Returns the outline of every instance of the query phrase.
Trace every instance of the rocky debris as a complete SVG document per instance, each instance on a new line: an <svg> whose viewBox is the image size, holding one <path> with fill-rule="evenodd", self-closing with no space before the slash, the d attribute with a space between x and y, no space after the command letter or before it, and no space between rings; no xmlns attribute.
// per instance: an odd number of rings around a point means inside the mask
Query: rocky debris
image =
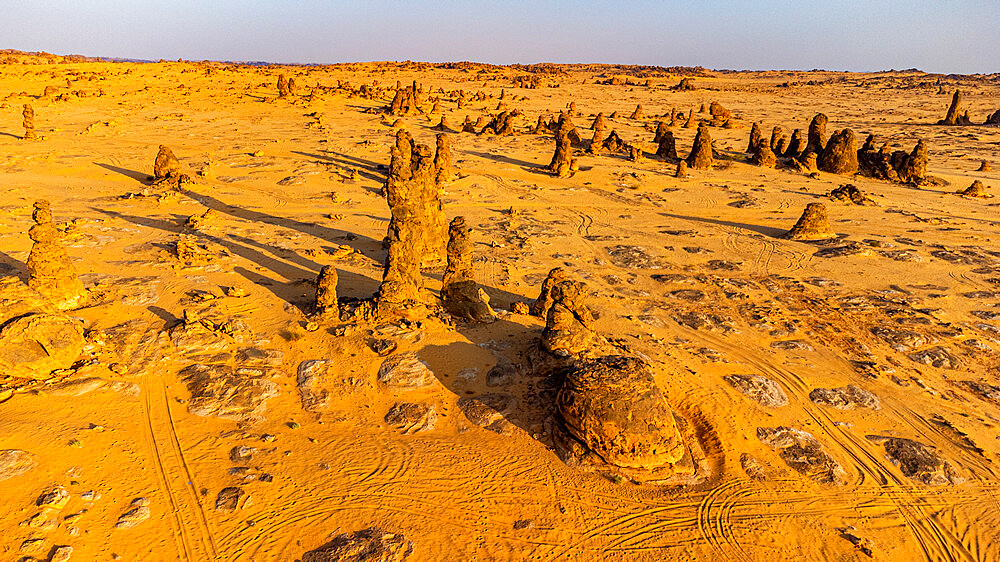
<svg viewBox="0 0 1000 562"><path fill-rule="evenodd" d="M22 113L23 121L23 126L25 130L23 140L37 140L38 138L35 128L34 119L34 110L30 104L23 104L23 109Z"/></svg>
<svg viewBox="0 0 1000 562"><path fill-rule="evenodd" d="M752 154L756 151L763 139L761 129L758 123L754 122L751 127L748 145L744 153Z"/></svg>
<svg viewBox="0 0 1000 562"><path fill-rule="evenodd" d="M154 180L164 180L179 177L181 174L181 167L179 161L169 147L160 144L154 163Z"/></svg>
<svg viewBox="0 0 1000 562"><path fill-rule="evenodd" d="M559 121L558 128L555 133L556 147L553 157L547 169L558 177L568 177L574 167L571 157L571 140L569 134L571 129L576 130L569 117L562 113Z"/></svg>
<svg viewBox="0 0 1000 562"><path fill-rule="evenodd" d="M399 430L402 434L407 435L434 429L437 419L436 408L434 404L398 402L393 405L384 418L385 422Z"/></svg>
<svg viewBox="0 0 1000 562"><path fill-rule="evenodd" d="M852 526L845 527L847 528L838 529L841 537L850 542L862 553L869 557L874 557L874 553L875 551L873 542L869 538L861 537L855 534L857 530Z"/></svg>
<svg viewBox="0 0 1000 562"><path fill-rule="evenodd" d="M688 167L702 170L711 168L713 164L714 160L711 138L707 127L700 125L696 134L691 152L686 160Z"/></svg>
<svg viewBox="0 0 1000 562"><path fill-rule="evenodd" d="M386 359L381 365L378 372L377 380L390 388L401 390L406 390L428 386L434 383L436 379L434 374L424 362L417 358L416 354L412 352L394 354Z"/></svg>
<svg viewBox="0 0 1000 562"><path fill-rule="evenodd" d="M134 527L148 520L151 514L149 506L149 500L142 497L134 499L131 503L129 509L119 517L114 528L122 529L126 529Z"/></svg>
<svg viewBox="0 0 1000 562"><path fill-rule="evenodd" d="M655 382L649 365L637 358L621 356L608 356L576 364L566 375L557 395L556 402L560 428L607 463L624 468L655 469L674 465L684 456L685 446L672 412Z"/></svg>
<svg viewBox="0 0 1000 562"><path fill-rule="evenodd" d="M938 125L972 125L967 113L963 114L961 112L962 95L960 90L956 90L953 95L951 103L944 119L938 121Z"/></svg>
<svg viewBox="0 0 1000 562"><path fill-rule="evenodd" d="M42 493L36 500L36 505L40 507L49 507L58 510L62 509L69 502L70 496L69 492L62 486L56 485Z"/></svg>
<svg viewBox="0 0 1000 562"><path fill-rule="evenodd" d="M846 473L839 463L828 454L817 440L808 432L788 427L781 426L773 428L762 427L757 429L757 437L765 444L775 449L788 466L819 483L841 485L846 483Z"/></svg>
<svg viewBox="0 0 1000 562"><path fill-rule="evenodd" d="M822 152L818 153L817 162L819 170L834 174L851 175L857 172L859 167L858 158L858 152L855 134L851 129L845 129L832 135Z"/></svg>
<svg viewBox="0 0 1000 562"><path fill-rule="evenodd" d="M562 281L567 279L565 270L561 267L556 267L549 271L541 286L539 297L533 303L530 308L531 315L543 318L547 318L548 312L554 302L551 293L552 287Z"/></svg>
<svg viewBox="0 0 1000 562"><path fill-rule="evenodd" d="M949 369L958 369L960 366L960 362L957 357L952 354L946 349L940 346L936 346L931 348L907 355L908 358L915 362L940 368Z"/></svg>
<svg viewBox="0 0 1000 562"><path fill-rule="evenodd" d="M966 189L956 192L963 197L984 198L990 198L994 196L988 192L982 181L977 179Z"/></svg>
<svg viewBox="0 0 1000 562"><path fill-rule="evenodd" d="M34 203L33 219L36 224L29 229L29 237L34 242L26 264L29 276L28 285L51 301L58 310L68 310L81 306L86 298L85 290L62 244L62 235L57 229L52 220L52 215L49 202L45 200L39 200Z"/></svg>
<svg viewBox="0 0 1000 562"><path fill-rule="evenodd" d="M487 322L495 319L496 315L489 305L489 298L476 282L472 265L473 259L473 245L471 237L471 229L466 224L464 217L459 216L452 220L449 230L449 239L447 247L447 266L443 276L441 295L445 310L453 316L474 322Z"/></svg>
<svg viewBox="0 0 1000 562"><path fill-rule="evenodd" d="M51 553L48 562L68 562L71 558L74 548L68 545L63 545L55 548Z"/></svg>
<svg viewBox="0 0 1000 562"><path fill-rule="evenodd" d="M319 412L328 407L330 400L329 391L325 388L326 378L331 366L329 361L319 360L310 360L301 362L297 370L297 385L303 409L309 412Z"/></svg>
<svg viewBox="0 0 1000 562"><path fill-rule="evenodd" d="M242 488L234 486L222 488L218 494L215 503L215 510L224 513L231 513L235 511L241 498L245 493Z"/></svg>
<svg viewBox="0 0 1000 562"><path fill-rule="evenodd" d="M803 154L811 152L817 155L823 152L826 146L826 126L828 122L828 118L825 114L819 113L812 118L808 130L807 144Z"/></svg>
<svg viewBox="0 0 1000 562"><path fill-rule="evenodd" d="M253 422L262 420L267 400L279 394L279 386L269 379L266 371L258 368L240 367L235 369L227 365L207 364L195 364L187 367L178 374L185 383L191 395L188 405L188 411L192 414L200 416L212 416L240 422Z"/></svg>
<svg viewBox="0 0 1000 562"><path fill-rule="evenodd" d="M867 439L877 444L883 445L888 460L898 467L905 476L928 485L958 484L964 481L949 463L941 458L933 447L924 444L910 439L896 437L873 435L867 435Z"/></svg>
<svg viewBox="0 0 1000 562"><path fill-rule="evenodd" d="M899 330L878 326L871 329L872 334L887 342L894 350L901 352L909 351L923 346L932 342L924 335L911 330Z"/></svg>
<svg viewBox="0 0 1000 562"><path fill-rule="evenodd" d="M199 215L192 215L187 218L184 224L185 227L194 230L198 230L215 225L218 221L220 217L220 213L213 209L207 209L205 212Z"/></svg>
<svg viewBox="0 0 1000 562"><path fill-rule="evenodd" d="M741 467L747 476L754 480L763 481L767 479L767 476L764 468L756 458L747 453L742 453L740 457L740 463Z"/></svg>
<svg viewBox="0 0 1000 562"><path fill-rule="evenodd" d="M823 203L815 202L807 205L803 213L795 225L786 233L781 237L786 239L807 241L824 240L835 238L836 236L831 229L825 205Z"/></svg>
<svg viewBox="0 0 1000 562"><path fill-rule="evenodd" d="M304 553L300 562L401 562L410 556L413 551L413 544L401 534L389 533L376 528L362 530L338 535L329 542L318 548Z"/></svg>
<svg viewBox="0 0 1000 562"><path fill-rule="evenodd" d="M594 318L590 309L585 302L587 286L579 281L564 280L552 286L550 292L552 303L546 315L546 326L542 332L541 341L542 348L560 357L580 355L598 343L598 336L593 330Z"/></svg>
<svg viewBox="0 0 1000 562"><path fill-rule="evenodd" d="M0 449L0 482L18 476L23 475L37 466L37 461L34 455L26 451L18 449Z"/></svg>
<svg viewBox="0 0 1000 562"><path fill-rule="evenodd" d="M809 393L810 400L817 404L828 405L841 410L847 410L862 407L874 410L880 410L880 401L876 395L855 385L847 385L846 387L836 388L816 388Z"/></svg>
<svg viewBox="0 0 1000 562"><path fill-rule="evenodd" d="M6 323L0 330L0 371L3 375L16 378L41 379L48 379L53 371L70 368L83 353L85 342L82 328L79 322L60 314L31 313L17 318Z"/></svg>
<svg viewBox="0 0 1000 562"><path fill-rule="evenodd" d="M336 268L330 264L322 268L318 276L316 283L316 299L314 305L314 309L316 314L321 317L328 317L334 319L339 319L340 311L337 293L338 276Z"/></svg>
<svg viewBox="0 0 1000 562"><path fill-rule="evenodd" d="M728 383L748 397L761 405L771 407L779 407L787 405L788 401L786 394L778 383L761 375L752 375L736 374L723 377Z"/></svg>
<svg viewBox="0 0 1000 562"><path fill-rule="evenodd" d="M460 398L457 404L459 408L470 422L478 426L502 435L510 435L513 431L514 425L504 417L509 414L516 402L512 395L493 393Z"/></svg>
<svg viewBox="0 0 1000 562"><path fill-rule="evenodd" d="M435 181L436 185L442 185L450 182L454 174L452 164L449 136L443 132L436 135L436 147L434 159Z"/></svg>
<svg viewBox="0 0 1000 562"><path fill-rule="evenodd" d="M874 201L869 198L864 192L852 184L844 184L827 193L826 197L834 201L838 201L851 204L862 205L875 205Z"/></svg>

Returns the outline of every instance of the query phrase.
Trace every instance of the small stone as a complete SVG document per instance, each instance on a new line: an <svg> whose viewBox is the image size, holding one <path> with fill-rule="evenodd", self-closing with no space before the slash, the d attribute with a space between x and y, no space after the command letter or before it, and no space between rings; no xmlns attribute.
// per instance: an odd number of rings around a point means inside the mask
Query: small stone
<svg viewBox="0 0 1000 562"><path fill-rule="evenodd" d="M60 546L52 553L49 559L49 562L66 562L70 559L73 552L73 546Z"/></svg>

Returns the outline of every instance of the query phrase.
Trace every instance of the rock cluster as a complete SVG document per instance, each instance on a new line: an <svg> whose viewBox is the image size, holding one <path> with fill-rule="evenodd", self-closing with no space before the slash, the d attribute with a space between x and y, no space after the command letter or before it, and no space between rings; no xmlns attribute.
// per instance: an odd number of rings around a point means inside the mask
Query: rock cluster
<svg viewBox="0 0 1000 562"><path fill-rule="evenodd" d="M30 287L47 298L58 310L67 310L79 307L84 301L86 294L83 286L61 242L62 235L53 223L49 201L39 200L34 203L33 219L36 223L29 231L29 236L33 242L32 248L27 261Z"/></svg>
<svg viewBox="0 0 1000 562"><path fill-rule="evenodd" d="M874 147L874 135L869 135L865 143L858 152L859 173L866 176L889 181L919 185L927 180L926 170L928 159L927 147L920 139L911 151L890 151L887 142L878 151Z"/></svg>

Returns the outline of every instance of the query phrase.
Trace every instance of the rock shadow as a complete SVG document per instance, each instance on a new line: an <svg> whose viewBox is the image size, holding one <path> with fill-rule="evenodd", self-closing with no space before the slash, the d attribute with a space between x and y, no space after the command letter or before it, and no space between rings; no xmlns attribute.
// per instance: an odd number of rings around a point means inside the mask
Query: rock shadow
<svg viewBox="0 0 1000 562"><path fill-rule="evenodd" d="M773 238L778 238L787 232L787 229L778 228L737 222L727 221L702 217L689 216L667 213L660 213L661 216L690 221L698 222L720 226L732 227L747 230Z"/></svg>

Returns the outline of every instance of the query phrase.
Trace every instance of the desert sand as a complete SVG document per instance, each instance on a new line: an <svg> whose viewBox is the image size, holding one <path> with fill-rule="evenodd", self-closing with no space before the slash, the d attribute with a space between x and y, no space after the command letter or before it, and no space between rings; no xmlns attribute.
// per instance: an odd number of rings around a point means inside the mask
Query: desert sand
<svg viewBox="0 0 1000 562"><path fill-rule="evenodd" d="M1000 79L920 73L741 72L589 65L518 67L401 63L275 67L190 62L112 63L8 53L0 69L0 439L0 552L7 560L1000 560L1000 222L993 199L973 196L1000 188L1000 128L981 124L1000 107ZM444 117L452 173L427 180L438 255L422 268L419 306L372 301L382 284L387 228L406 238L382 194L400 127L433 155ZM804 137L818 112L828 117L824 142L843 128L908 154L921 139L927 148L926 174L911 183L811 170L784 156L795 128ZM601 446L566 428L590 422L614 438L616 415L638 441ZM551 269L559 267L569 283L552 283L546 317L529 314ZM821 203L829 224L786 235L811 203ZM972 125L940 125L958 88ZM589 151L597 113L618 138ZM688 158L698 130L711 139L698 158ZM753 123L767 147L748 156ZM572 105L574 131L554 123ZM369 548L355 559L316 550L342 550ZM26 103L32 108L34 138L25 138ZM442 275L451 301L442 309Z"/></svg>

